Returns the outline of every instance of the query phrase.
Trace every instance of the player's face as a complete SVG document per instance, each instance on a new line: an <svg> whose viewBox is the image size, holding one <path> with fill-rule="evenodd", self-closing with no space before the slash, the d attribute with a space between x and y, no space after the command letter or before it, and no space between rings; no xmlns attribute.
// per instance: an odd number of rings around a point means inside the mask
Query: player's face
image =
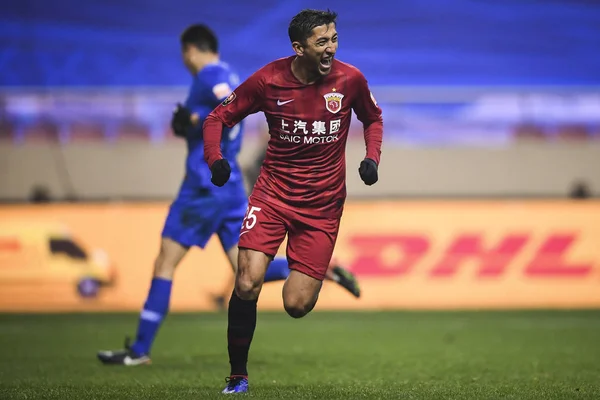
<svg viewBox="0 0 600 400"><path fill-rule="evenodd" d="M182 56L183 62L187 69L192 73L196 73L198 53L199 53L198 49L192 45L187 44L182 47Z"/></svg>
<svg viewBox="0 0 600 400"><path fill-rule="evenodd" d="M321 75L327 75L331 70L334 57L338 47L338 36L334 22L327 25L322 25L314 28L312 36L308 38L304 51L303 55L306 61L306 65L316 70Z"/></svg>

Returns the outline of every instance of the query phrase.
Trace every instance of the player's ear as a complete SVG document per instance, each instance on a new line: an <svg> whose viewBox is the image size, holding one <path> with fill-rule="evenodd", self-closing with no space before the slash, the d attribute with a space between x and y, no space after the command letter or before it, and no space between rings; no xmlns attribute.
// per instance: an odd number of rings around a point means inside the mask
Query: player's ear
<svg viewBox="0 0 600 400"><path fill-rule="evenodd" d="M292 44L293 49L297 56L302 56L304 53L304 47L301 42L295 41Z"/></svg>

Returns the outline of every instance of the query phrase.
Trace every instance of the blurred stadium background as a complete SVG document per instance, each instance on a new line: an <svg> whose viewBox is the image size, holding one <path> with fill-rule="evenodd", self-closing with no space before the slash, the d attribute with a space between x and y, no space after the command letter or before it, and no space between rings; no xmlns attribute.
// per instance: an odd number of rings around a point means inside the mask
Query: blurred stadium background
<svg viewBox="0 0 600 400"><path fill-rule="evenodd" d="M0 15L0 311L21 312L94 311L137 311L144 301L167 207L177 190L184 171L185 144L170 133L169 122L174 104L184 99L191 78L181 63L178 36L189 23L207 22L220 38L221 58L234 66L243 80L267 62L291 54L286 28L291 17L302 8L330 8L339 12L340 58L359 67L365 74L384 113L385 133L379 183L366 188L355 171L365 152L360 123L355 121L348 144L348 202L335 257L355 272L361 281L364 295L358 302L334 286L325 286L316 311L512 309L600 308L600 2L592 0L500 1L459 0L331 1L270 0L214 2L135 0L116 2L60 0L50 3L8 0ZM423 314L424 326L411 314L335 314L332 332L369 334L350 324L362 320L386 332L376 353L384 365L345 373L360 380L383 369L400 368L389 350L401 352L412 369L407 379L438 382L428 387L443 398L489 398L477 391L494 374L496 397L541 398L529 380L533 375L548 398L593 398L598 392L599 327L597 311L592 313L504 314L499 320L484 314ZM0 343L9 356L0 369L0 386L10 398L39 395L45 384L56 387L55 397L70 394L68 374L29 381L20 375L39 367L48 374L59 351L45 353L46 336L87 334L87 342L75 338L70 357L87 352L74 367L90 376L77 375L82 386L103 383L88 377L99 372L86 365L95 350L134 327L135 317L84 316L47 318L19 315L1 316ZM204 252L192 251L178 272L172 302L173 311L215 311L212 296L226 286L231 275L217 242ZM251 184L267 140L263 114L249 116L240 160ZM414 334L443 342L463 333L478 346L474 351L467 342L442 356L447 363L438 363ZM178 316L164 334L174 340L203 333L201 320ZM159 338L157 352L166 365L176 365L186 352ZM280 285L265 287L259 306L265 310L281 310ZM476 353L464 375L453 375L452 382L435 381L426 371L445 376L472 351ZM271 342L300 330L271 316ZM10 370L27 349L46 355ZM537 366L520 368L508 361L521 352ZM225 317L210 316L210 333L224 331ZM86 298L76 289L91 282L98 287ZM213 348L207 342L192 355L201 359ZM504 357L504 370L486 364L496 357ZM157 392L143 392L148 399L170 388L159 383ZM398 344L390 330L398 329L407 345ZM367 343L355 354L357 359L370 354ZM560 375L565 356L571 361L567 374ZM513 386L502 380L515 367ZM340 353L357 341L340 341ZM180 387L193 387L180 373ZM507 341L495 337L489 321ZM308 329L319 329L319 316ZM303 348L296 348L295 357L302 357ZM220 352L213 366L225 360ZM276 368L265 361L264 371ZM536 348L536 337L545 337Z"/></svg>

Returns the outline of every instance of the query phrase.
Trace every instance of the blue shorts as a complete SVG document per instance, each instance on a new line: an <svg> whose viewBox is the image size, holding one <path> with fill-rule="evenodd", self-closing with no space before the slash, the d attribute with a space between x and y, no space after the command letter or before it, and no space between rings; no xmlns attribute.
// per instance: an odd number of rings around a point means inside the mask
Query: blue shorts
<svg viewBox="0 0 600 400"><path fill-rule="evenodd" d="M227 251L238 243L241 226L247 210L248 200L244 191L235 190L230 193L195 187L191 187L184 182L178 195L170 207L162 233L162 238L169 238L186 247L196 246L200 248L204 248L213 234L217 234L224 250Z"/></svg>

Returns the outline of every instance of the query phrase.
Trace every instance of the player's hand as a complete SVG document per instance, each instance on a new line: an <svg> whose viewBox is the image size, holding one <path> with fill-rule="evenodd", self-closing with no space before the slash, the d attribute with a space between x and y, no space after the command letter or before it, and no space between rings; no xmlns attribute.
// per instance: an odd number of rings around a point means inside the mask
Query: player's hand
<svg viewBox="0 0 600 400"><path fill-rule="evenodd" d="M192 125L191 118L191 112L185 107L181 104L177 104L177 106L173 113L171 124L172 129L175 135L181 137L186 137L188 128Z"/></svg>
<svg viewBox="0 0 600 400"><path fill-rule="evenodd" d="M369 158L365 158L361 163L358 170L361 178L366 185L371 185L375 184L378 180L378 168L377 163L373 160Z"/></svg>
<svg viewBox="0 0 600 400"><path fill-rule="evenodd" d="M221 159L214 162L210 168L212 176L211 181L215 186L221 187L228 181L231 173L231 167L226 159Z"/></svg>

